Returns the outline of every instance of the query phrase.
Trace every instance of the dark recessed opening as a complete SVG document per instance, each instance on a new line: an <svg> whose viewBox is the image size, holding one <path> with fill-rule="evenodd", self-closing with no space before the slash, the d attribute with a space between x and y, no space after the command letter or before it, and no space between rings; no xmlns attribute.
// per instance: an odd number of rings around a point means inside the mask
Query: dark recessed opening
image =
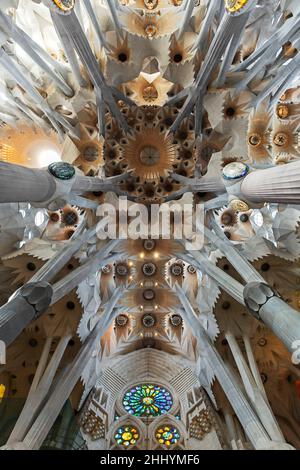
<svg viewBox="0 0 300 470"><path fill-rule="evenodd" d="M188 136L187 132L185 131L181 131L178 136L180 140L186 140Z"/></svg>
<svg viewBox="0 0 300 470"><path fill-rule="evenodd" d="M167 192L171 192L173 190L173 186L171 182L166 182L164 186L165 191Z"/></svg>
<svg viewBox="0 0 300 470"><path fill-rule="evenodd" d="M227 238L230 239L231 237L231 233L229 231L225 231L224 233Z"/></svg>
<svg viewBox="0 0 300 470"><path fill-rule="evenodd" d="M240 221L244 223L248 221L249 220L249 216L246 214L242 214L240 217Z"/></svg>
<svg viewBox="0 0 300 470"><path fill-rule="evenodd" d="M68 230L66 233L66 238L69 239L73 236L74 232L74 230Z"/></svg>
<svg viewBox="0 0 300 470"><path fill-rule="evenodd" d="M58 222L60 218L59 214L54 212L55 213L51 213L50 216L50 220L55 223L57 223Z"/></svg>
<svg viewBox="0 0 300 470"><path fill-rule="evenodd" d="M155 193L154 189L151 187L146 187L145 190L145 195L148 197L153 197Z"/></svg>
<svg viewBox="0 0 300 470"><path fill-rule="evenodd" d="M118 59L121 62L126 62L128 58L126 53L125 52L121 52L120 54L119 52Z"/></svg>
<svg viewBox="0 0 300 470"><path fill-rule="evenodd" d="M27 269L30 271L35 271L36 269L36 265L34 263L30 262L27 264Z"/></svg>
<svg viewBox="0 0 300 470"><path fill-rule="evenodd" d="M188 160L186 159L191 159L192 157L192 152L188 150L184 150L182 153L182 158Z"/></svg>
<svg viewBox="0 0 300 470"><path fill-rule="evenodd" d="M183 59L182 54L178 53L176 53L173 58L174 62L176 63L180 63L182 60Z"/></svg>
<svg viewBox="0 0 300 470"><path fill-rule="evenodd" d="M76 309L75 308L75 306L74 302L70 301L68 301L66 305L67 309L72 310Z"/></svg>
<svg viewBox="0 0 300 470"><path fill-rule="evenodd" d="M67 226L71 226L76 224L78 220L78 217L76 212L71 211L64 214L63 221Z"/></svg>
<svg viewBox="0 0 300 470"><path fill-rule="evenodd" d="M261 269L263 272L267 272L270 268L270 265L268 263L264 263L263 265L262 263Z"/></svg>
<svg viewBox="0 0 300 470"><path fill-rule="evenodd" d="M166 117L164 121L164 122L166 126L171 126L173 123L173 119L170 117Z"/></svg>
<svg viewBox="0 0 300 470"><path fill-rule="evenodd" d="M31 338L28 343L31 347L36 347L38 344L37 340L35 338Z"/></svg>
<svg viewBox="0 0 300 470"><path fill-rule="evenodd" d="M221 222L223 225L227 225L227 226L232 224L233 222L233 216L231 212L226 212L222 214L221 218Z"/></svg>
<svg viewBox="0 0 300 470"><path fill-rule="evenodd" d="M235 114L235 109L232 107L228 107L225 112L226 116L229 117L233 117Z"/></svg>
<svg viewBox="0 0 300 470"><path fill-rule="evenodd" d="M261 377L263 384L267 382L268 378L267 374L263 373L261 373Z"/></svg>
<svg viewBox="0 0 300 470"><path fill-rule="evenodd" d="M128 192L133 192L135 189L135 184L132 182L128 183L127 182L126 188Z"/></svg>
<svg viewBox="0 0 300 470"><path fill-rule="evenodd" d="M32 383L34 378L34 374L30 374L28 377L28 381L31 386Z"/></svg>
<svg viewBox="0 0 300 470"><path fill-rule="evenodd" d="M75 341L72 339L71 339L68 344L68 345L72 347L73 346L75 345Z"/></svg>
<svg viewBox="0 0 300 470"><path fill-rule="evenodd" d="M231 305L229 301L225 301L224 303L223 301L222 308L225 310L229 309Z"/></svg>

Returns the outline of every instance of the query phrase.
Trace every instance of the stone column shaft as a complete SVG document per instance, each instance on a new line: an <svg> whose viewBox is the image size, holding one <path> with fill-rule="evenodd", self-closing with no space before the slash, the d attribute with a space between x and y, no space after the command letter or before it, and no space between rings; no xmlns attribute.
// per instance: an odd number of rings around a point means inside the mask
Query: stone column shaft
<svg viewBox="0 0 300 470"><path fill-rule="evenodd" d="M268 300L266 304L261 307L259 314L261 319L285 345L292 354L296 348L293 348L293 343L300 340L300 312L292 308L285 302L282 299L275 296Z"/></svg>
<svg viewBox="0 0 300 470"><path fill-rule="evenodd" d="M256 414L242 391L238 382L234 374L224 362L218 351L211 342L199 321L183 290L179 285L175 285L175 290L183 306L183 313L188 324L189 324L198 340L205 350L207 354L207 360L219 383L228 399L244 430L250 441L255 449L267 448L270 441L269 437Z"/></svg>
<svg viewBox="0 0 300 470"><path fill-rule="evenodd" d="M56 186L52 176L46 170L38 169L32 169L17 165L4 162L0 162L0 203L11 202L42 202L50 199L55 192Z"/></svg>
<svg viewBox="0 0 300 470"><path fill-rule="evenodd" d="M266 396L259 390L242 353L234 335L231 332L227 331L225 335L238 369L248 397L270 437L273 441L285 442L284 438L267 400Z"/></svg>
<svg viewBox="0 0 300 470"><path fill-rule="evenodd" d="M270 441L269 437L262 425L256 414L253 410L240 388L239 384L231 371L225 363L218 352L208 339L204 339L206 335L202 334L198 336L200 341L205 341L205 347L208 353L207 358L214 373L238 418L247 436L255 449L260 449L267 446L268 441Z"/></svg>
<svg viewBox="0 0 300 470"><path fill-rule="evenodd" d="M99 333L97 326L84 343L72 362L60 375L45 405L23 440L23 444L29 449L36 450L40 448L61 410L64 404L72 392L95 348L99 349Z"/></svg>
<svg viewBox="0 0 300 470"><path fill-rule="evenodd" d="M30 391L25 404L20 414L7 443L8 444L18 441L22 441L25 436L49 390L61 360L69 341L73 335L67 334L61 338L51 359L43 375L39 381L39 367L37 370L34 382L38 381L36 388L31 387ZM48 350L49 343L51 344L51 339L47 339L45 346L45 351L43 351L40 363L44 363L44 358Z"/></svg>
<svg viewBox="0 0 300 470"><path fill-rule="evenodd" d="M253 202L273 202L291 204L300 204L300 162L298 161L266 169L253 171L245 177L241 185L242 197Z"/></svg>

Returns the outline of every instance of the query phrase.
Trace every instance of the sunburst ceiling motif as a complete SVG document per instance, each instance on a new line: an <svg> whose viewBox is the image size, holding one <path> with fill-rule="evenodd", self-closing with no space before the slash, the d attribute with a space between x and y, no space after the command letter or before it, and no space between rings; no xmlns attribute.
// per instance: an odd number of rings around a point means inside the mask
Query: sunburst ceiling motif
<svg viewBox="0 0 300 470"><path fill-rule="evenodd" d="M128 143L124 144L124 159L129 163L129 168L134 170L135 174L140 178L142 182L153 181L158 181L160 177L166 177L170 173L178 155L177 146L173 144L172 136L167 137L160 132L158 128L145 128L128 139Z"/></svg>
<svg viewBox="0 0 300 470"><path fill-rule="evenodd" d="M65 448L162 450L241 449L300 449L299 352L300 324L299 239L300 165L299 2L291 0L1 0L0 13L0 359L0 448L17 449ZM158 224L150 218L158 207L162 213ZM142 220L132 214L138 210Z"/></svg>

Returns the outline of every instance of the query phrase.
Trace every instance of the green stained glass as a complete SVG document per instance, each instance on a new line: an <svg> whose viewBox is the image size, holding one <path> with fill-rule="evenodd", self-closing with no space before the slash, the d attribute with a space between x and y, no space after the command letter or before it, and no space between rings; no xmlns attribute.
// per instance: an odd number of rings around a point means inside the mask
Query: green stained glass
<svg viewBox="0 0 300 470"><path fill-rule="evenodd" d="M74 166L66 162L52 162L48 167L49 172L56 178L62 180L70 180L75 174L75 170Z"/></svg>
<svg viewBox="0 0 300 470"><path fill-rule="evenodd" d="M177 443L180 438L180 434L178 430L178 429L172 426L166 426L159 428L156 432L156 438L159 444L164 445L168 447L172 446L172 445Z"/></svg>
<svg viewBox="0 0 300 470"><path fill-rule="evenodd" d="M116 441L118 445L125 447L134 446L139 438L139 433L137 429L129 425L127 426L123 426L119 428L118 429L114 436Z"/></svg>
<svg viewBox="0 0 300 470"><path fill-rule="evenodd" d="M123 400L123 406L127 412L135 416L144 417L151 416L155 417L167 413L171 409L173 402L170 392L158 385L150 384L142 384L134 387L125 393Z"/></svg>

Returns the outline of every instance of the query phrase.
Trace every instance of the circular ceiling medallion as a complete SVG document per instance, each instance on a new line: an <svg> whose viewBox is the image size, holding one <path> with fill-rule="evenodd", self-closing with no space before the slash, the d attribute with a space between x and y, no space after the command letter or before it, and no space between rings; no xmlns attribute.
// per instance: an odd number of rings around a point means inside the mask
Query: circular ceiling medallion
<svg viewBox="0 0 300 470"><path fill-rule="evenodd" d="M241 178L245 176L246 176L249 171L249 166L241 162L233 162L228 164L223 168L223 177L228 180L233 180Z"/></svg>
<svg viewBox="0 0 300 470"><path fill-rule="evenodd" d="M150 301L154 299L155 297L155 292L151 289L146 289L143 293L143 295L144 299Z"/></svg>
<svg viewBox="0 0 300 470"><path fill-rule="evenodd" d="M75 170L74 166L66 162L53 162L55 163L51 163L48 167L49 172L56 178L62 180L69 180L73 178L75 174Z"/></svg>
<svg viewBox="0 0 300 470"><path fill-rule="evenodd" d="M160 158L160 153L158 149L152 146L145 146L140 152L140 159L141 163L147 166L152 166L157 164Z"/></svg>
<svg viewBox="0 0 300 470"><path fill-rule="evenodd" d="M279 132L274 136L273 141L276 146L282 147L287 145L289 140L287 134L283 132Z"/></svg>
<svg viewBox="0 0 300 470"><path fill-rule="evenodd" d="M142 268L143 274L147 276L153 276L156 272L157 268L155 264L150 262L146 263L145 263Z"/></svg>
<svg viewBox="0 0 300 470"><path fill-rule="evenodd" d="M82 155L84 160L89 162L93 162L97 160L99 157L99 150L97 146L89 145L87 145L83 150Z"/></svg>
<svg viewBox="0 0 300 470"><path fill-rule="evenodd" d="M112 266L110 265L106 265L102 267L102 273L107 274L111 273L112 269Z"/></svg>
<svg viewBox="0 0 300 470"><path fill-rule="evenodd" d="M143 245L145 250L150 251L151 251L155 248L156 244L156 242L154 240L148 239L144 241Z"/></svg>
<svg viewBox="0 0 300 470"><path fill-rule="evenodd" d="M116 273L120 276L125 276L127 275L129 270L128 271L128 266L124 263L119 263L118 265L117 263L115 270L116 268Z"/></svg>
<svg viewBox="0 0 300 470"><path fill-rule="evenodd" d="M129 319L128 319L127 315L122 314L117 316L115 321L117 326L123 327L127 325Z"/></svg>
<svg viewBox="0 0 300 470"><path fill-rule="evenodd" d="M154 316L150 314L147 314L143 316L142 321L143 324L146 328L150 328L154 326L156 322L156 320Z"/></svg>
<svg viewBox="0 0 300 470"><path fill-rule="evenodd" d="M189 265L187 269L187 270L189 274L194 274L196 273L196 269L195 266L191 265Z"/></svg>
<svg viewBox="0 0 300 470"><path fill-rule="evenodd" d="M183 273L183 265L179 263L175 263L171 265L170 270L171 274L175 276L181 276Z"/></svg>
<svg viewBox="0 0 300 470"><path fill-rule="evenodd" d="M176 314L175 314L170 317L170 322L172 325L173 326L177 327L182 325L182 317L180 315Z"/></svg>
<svg viewBox="0 0 300 470"><path fill-rule="evenodd" d="M288 106L284 104L279 104L276 110L276 112L277 116L281 119L287 119L289 116L289 108Z"/></svg>
<svg viewBox="0 0 300 470"><path fill-rule="evenodd" d="M248 143L253 147L257 147L261 145L262 143L262 138L260 134L254 133L250 135L248 139Z"/></svg>
<svg viewBox="0 0 300 470"><path fill-rule="evenodd" d="M139 178L141 183L149 183L153 181L160 181L160 178L165 178L170 171L174 171L174 164L176 163L178 155L178 146L173 142L174 138L170 135L167 136L161 132L159 126L153 127L151 126L138 128L135 133L124 141L123 150L123 156L130 169L134 170L133 175Z"/></svg>
<svg viewBox="0 0 300 470"><path fill-rule="evenodd" d="M241 200L234 200L230 202L230 206L233 211L240 212L246 212L250 209L249 208L248 204Z"/></svg>
<svg viewBox="0 0 300 470"><path fill-rule="evenodd" d="M267 342L268 341L264 338L263 337L259 338L259 339L257 343L260 347L262 347L266 346Z"/></svg>

